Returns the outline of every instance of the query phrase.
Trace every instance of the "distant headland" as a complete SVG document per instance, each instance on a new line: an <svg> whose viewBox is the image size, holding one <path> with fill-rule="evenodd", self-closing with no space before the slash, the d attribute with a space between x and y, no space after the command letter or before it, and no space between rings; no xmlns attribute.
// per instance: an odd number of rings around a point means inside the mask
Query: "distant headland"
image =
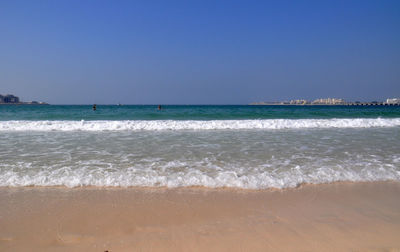
<svg viewBox="0 0 400 252"><path fill-rule="evenodd" d="M358 101L350 102L343 99L333 98L323 98L321 99L317 99L313 101L311 101L303 99L292 100L288 101L268 102L255 102L248 104L251 105L336 105L357 106L400 106L400 98L388 98L385 102L381 101L362 102Z"/></svg>
<svg viewBox="0 0 400 252"><path fill-rule="evenodd" d="M14 105L48 105L48 103L44 102L35 101L23 102L20 100L20 98L11 94L3 95L0 94L0 105L5 105L3 104L9 105L7 104Z"/></svg>

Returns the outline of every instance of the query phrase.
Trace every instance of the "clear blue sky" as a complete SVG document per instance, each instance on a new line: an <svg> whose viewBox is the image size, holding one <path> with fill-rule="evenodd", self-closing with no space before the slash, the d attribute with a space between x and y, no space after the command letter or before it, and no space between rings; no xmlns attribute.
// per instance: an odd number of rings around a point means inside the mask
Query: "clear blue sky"
<svg viewBox="0 0 400 252"><path fill-rule="evenodd" d="M400 97L400 1L375 0L347 1L129 1L94 0L36 1L1 0L0 5L0 93L12 93L19 96L24 100L42 100L55 104L116 104L242 104L254 101L269 101L299 98L311 99L323 97L336 97L351 100L382 100L388 97Z"/></svg>

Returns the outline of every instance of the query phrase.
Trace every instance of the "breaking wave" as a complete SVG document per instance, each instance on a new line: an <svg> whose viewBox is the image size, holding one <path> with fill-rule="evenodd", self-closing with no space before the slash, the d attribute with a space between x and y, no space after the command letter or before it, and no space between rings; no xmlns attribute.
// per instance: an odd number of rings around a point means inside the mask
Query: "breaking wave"
<svg viewBox="0 0 400 252"><path fill-rule="evenodd" d="M165 174L155 171L146 171L133 169L111 172L100 169L93 170L82 167L83 168L75 169L64 168L55 170L51 169L46 169L30 175L13 171L8 171L1 174L0 179L0 186L57 186L76 187L85 186L128 187L132 186L145 187L166 187L173 188L180 187L201 186L213 188L230 187L248 189L285 188L292 188L304 183L318 184L342 181L360 182L365 181L384 181L389 180L396 181L400 181L400 172L394 168L381 168L376 170L366 169L357 172L349 169L341 169L323 168L314 170L310 172L305 172L298 168L283 172L276 173L267 171L260 173L239 174L234 171L221 171L211 175L194 169L190 171Z"/></svg>
<svg viewBox="0 0 400 252"><path fill-rule="evenodd" d="M204 121L194 120L126 120L110 121L106 120L88 121L24 121L20 120L4 121L0 121L0 131L138 131L142 130L147 131L178 130L239 130L262 129L268 130L283 129L338 128L361 128L384 127L400 127L400 118L358 118L356 119L280 119L246 120L208 120Z"/></svg>

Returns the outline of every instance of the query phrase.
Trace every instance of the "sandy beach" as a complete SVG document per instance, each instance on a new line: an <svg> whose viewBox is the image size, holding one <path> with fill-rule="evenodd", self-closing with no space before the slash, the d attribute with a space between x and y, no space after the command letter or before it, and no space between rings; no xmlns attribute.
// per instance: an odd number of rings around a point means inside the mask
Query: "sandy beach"
<svg viewBox="0 0 400 252"><path fill-rule="evenodd" d="M400 182L375 182L373 183L339 183L319 185L304 185L298 188L282 190L262 190L258 191L227 189L183 188L177 189L155 188L60 188L40 187L0 188L0 251L7 251L400 251Z"/></svg>
<svg viewBox="0 0 400 252"><path fill-rule="evenodd" d="M0 0L0 252L267 252L343 252L400 252L400 0L370 1L73 1Z"/></svg>

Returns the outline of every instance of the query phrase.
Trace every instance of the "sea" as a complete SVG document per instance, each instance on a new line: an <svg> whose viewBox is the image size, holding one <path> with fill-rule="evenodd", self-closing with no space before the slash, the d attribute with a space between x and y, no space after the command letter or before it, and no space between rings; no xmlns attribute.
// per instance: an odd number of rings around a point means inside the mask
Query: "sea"
<svg viewBox="0 0 400 252"><path fill-rule="evenodd" d="M307 106L175 105L164 105L160 111L156 105L97 105L97 110L93 112L92 105L0 105L0 186L12 187L31 186L54 186L77 187L87 186L110 187L185 187L198 186L214 188L224 187L250 189L291 188L306 183L317 184L341 181L400 181L400 106Z"/></svg>

